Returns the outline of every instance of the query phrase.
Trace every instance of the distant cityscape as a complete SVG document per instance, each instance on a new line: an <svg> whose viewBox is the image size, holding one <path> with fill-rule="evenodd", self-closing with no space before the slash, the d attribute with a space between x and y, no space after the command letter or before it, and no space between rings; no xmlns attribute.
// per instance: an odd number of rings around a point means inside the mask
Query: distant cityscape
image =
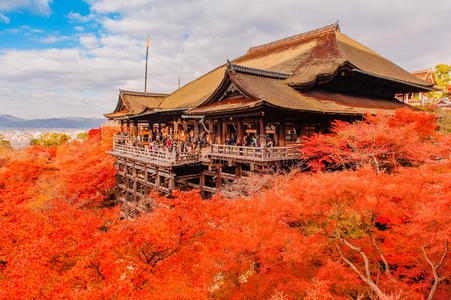
<svg viewBox="0 0 451 300"><path fill-rule="evenodd" d="M63 133L69 135L72 140L77 139L77 135L84 132L86 132L90 129L74 128L6 128L0 127L0 140L5 140L9 141L12 147L16 149L29 145L32 139L37 139L42 135L46 133L53 132Z"/></svg>

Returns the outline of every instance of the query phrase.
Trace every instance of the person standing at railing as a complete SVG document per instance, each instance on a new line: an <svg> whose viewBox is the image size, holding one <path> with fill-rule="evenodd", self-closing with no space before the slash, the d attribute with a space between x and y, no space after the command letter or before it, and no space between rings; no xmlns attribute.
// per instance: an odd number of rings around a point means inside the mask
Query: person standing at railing
<svg viewBox="0 0 451 300"><path fill-rule="evenodd" d="M253 145L254 147L258 147L259 145L258 144L258 140L256 136L254 136L252 137Z"/></svg>
<svg viewBox="0 0 451 300"><path fill-rule="evenodd" d="M268 148L273 147L273 142L271 138L268 138L266 142L266 145Z"/></svg>
<svg viewBox="0 0 451 300"><path fill-rule="evenodd" d="M176 161L178 158L177 146L176 143L173 143L172 146L172 150L173 156L175 159Z"/></svg>

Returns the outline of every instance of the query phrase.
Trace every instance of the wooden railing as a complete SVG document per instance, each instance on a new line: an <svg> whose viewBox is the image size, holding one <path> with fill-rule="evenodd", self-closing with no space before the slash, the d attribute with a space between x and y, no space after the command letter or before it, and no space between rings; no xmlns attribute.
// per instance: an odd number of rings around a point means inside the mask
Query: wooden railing
<svg viewBox="0 0 451 300"><path fill-rule="evenodd" d="M113 151L129 155L133 157L138 157L153 163L168 165L173 165L200 162L208 163L212 159L233 159L245 161L260 162L269 162L300 159L301 153L301 145L292 145L284 147L254 147L214 144L207 148L204 148L199 151L186 152L170 151L167 149L149 149L145 146L141 146L138 142L133 143L128 139L120 137L115 137Z"/></svg>
<svg viewBox="0 0 451 300"><path fill-rule="evenodd" d="M173 165L189 163L198 162L198 153L187 152L177 153L179 152L164 150L166 149L153 150L140 146L135 146L127 144L121 144L121 142L115 142L113 145L113 151L117 152L131 156L135 158L140 158L151 163L159 164L164 165Z"/></svg>
<svg viewBox="0 0 451 300"><path fill-rule="evenodd" d="M265 162L287 160L299 159L301 154L301 149L300 145L291 146L283 147L254 147L242 146L226 145L212 144L210 155L212 158L237 159L260 162Z"/></svg>

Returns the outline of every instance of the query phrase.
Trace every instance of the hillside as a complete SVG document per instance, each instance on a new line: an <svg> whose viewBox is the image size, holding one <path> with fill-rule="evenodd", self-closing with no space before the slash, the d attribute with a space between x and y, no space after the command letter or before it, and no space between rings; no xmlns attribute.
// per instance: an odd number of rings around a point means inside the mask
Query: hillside
<svg viewBox="0 0 451 300"><path fill-rule="evenodd" d="M4 115L0 115L0 127L15 128L97 128L107 120L100 118L89 118L73 117L59 118L37 119L30 119L30 120L19 118L9 115L2 114Z"/></svg>

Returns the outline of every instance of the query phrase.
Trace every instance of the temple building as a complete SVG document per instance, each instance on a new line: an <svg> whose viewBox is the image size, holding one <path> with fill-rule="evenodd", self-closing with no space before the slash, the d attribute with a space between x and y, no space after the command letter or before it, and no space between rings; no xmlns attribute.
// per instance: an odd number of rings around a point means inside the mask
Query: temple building
<svg viewBox="0 0 451 300"><path fill-rule="evenodd" d="M418 91L414 92L394 95L397 99L411 105L416 105L421 106L427 104L437 104L441 99L436 99L429 97L429 91L423 92L425 91ZM436 91L441 91L441 87L437 86L433 75L433 70L431 68L423 70L415 71L411 72L411 74L433 85L432 88Z"/></svg>
<svg viewBox="0 0 451 300"><path fill-rule="evenodd" d="M110 153L116 157L118 190L120 202L125 206L133 202L140 202L149 191L156 190L169 195L174 189L198 188L204 196L214 193L224 184L253 172L266 172L278 166L295 163L299 159L302 148L302 138L317 133L327 133L333 120L339 119L348 121L359 120L366 113L376 114L381 111L392 113L396 109L409 106L394 97L398 94L417 93L431 91L434 84L411 74L370 49L341 33L337 23L322 28L251 48L244 55L224 64L169 94L146 93L125 91L121 90L115 111L104 116L121 124L121 132L115 138L114 148Z"/></svg>

